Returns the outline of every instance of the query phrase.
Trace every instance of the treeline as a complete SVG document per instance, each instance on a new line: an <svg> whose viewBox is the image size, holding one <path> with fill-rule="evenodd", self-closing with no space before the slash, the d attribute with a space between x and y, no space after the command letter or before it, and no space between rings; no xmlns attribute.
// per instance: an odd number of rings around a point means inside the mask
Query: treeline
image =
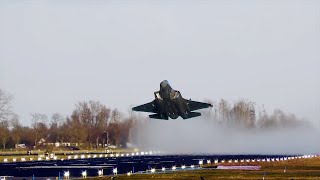
<svg viewBox="0 0 320 180"><path fill-rule="evenodd" d="M125 117L116 109L111 109L96 101L90 101L88 102L80 102L78 103L70 116L64 117L58 113L53 114L50 118L47 115L39 113L35 113L31 115L31 127L22 125L19 121L18 116L14 115L8 120L2 120L0 123L0 137L2 148L13 148L17 144L23 143L30 147L40 148L45 143L53 143L57 142L64 143L77 143L77 145L86 148L104 147L106 145L114 145L118 147L126 147L129 137L130 130L133 125L133 117Z"/></svg>
<svg viewBox="0 0 320 180"><path fill-rule="evenodd" d="M102 147L106 144L125 148L128 142L133 142L140 129L145 127L148 120L146 115L138 116L135 113L125 116L116 109L111 109L97 101L80 102L76 104L71 115L64 117L58 113L52 114L49 118L46 114L37 113L31 114L31 126L23 126L20 122L18 116L11 113L11 103L12 97L0 89L0 139L1 143L0 147L4 148L13 148L17 144L23 143L30 147L39 148L43 139L47 143L63 142L74 143L85 148L95 148L101 145ZM257 108L254 102L243 100L231 103L223 99L217 102L210 102L214 107L202 111L202 118L215 123L228 126L242 127L248 129L261 128L265 129L276 128L287 128L298 127L308 125L306 121L299 119L294 114L287 114L280 110L275 110L271 115L267 114L263 107L256 111Z"/></svg>
<svg viewBox="0 0 320 180"><path fill-rule="evenodd" d="M279 109L274 110L272 114L268 114L263 107L257 108L256 103L246 100L240 100L230 104L227 100L222 99L218 102L207 101L214 105L208 110L204 110L203 114L206 118L214 121L218 123L223 124L240 127L248 128L252 129L253 128L267 129L276 128L291 128L305 126L311 125L307 121L297 118L294 114L286 113Z"/></svg>

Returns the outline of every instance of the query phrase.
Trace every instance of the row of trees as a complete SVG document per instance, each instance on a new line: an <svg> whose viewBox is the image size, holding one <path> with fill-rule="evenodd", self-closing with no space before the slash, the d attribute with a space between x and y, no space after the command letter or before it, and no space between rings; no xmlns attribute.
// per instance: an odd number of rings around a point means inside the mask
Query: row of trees
<svg viewBox="0 0 320 180"><path fill-rule="evenodd" d="M97 144L103 144L101 145L110 144L125 148L129 138L130 128L133 126L133 118L124 118L116 109L112 110L97 102L93 101L81 102L77 104L75 109L70 117L64 118L61 114L57 113L53 114L50 118L44 114L36 113L31 115L32 119L32 123L31 127L21 125L17 116L15 115L10 118L10 120L2 120L0 126L0 132L2 147L6 149L6 144L13 148L15 144L25 143L28 146L40 146L39 141L44 139L46 143L65 142L77 143L77 144L87 148L92 148L97 146Z"/></svg>
<svg viewBox="0 0 320 180"><path fill-rule="evenodd" d="M12 147L16 144L23 143L30 147L39 145L38 143L42 138L47 142L53 143L58 142L67 142L76 143L91 149L99 144L110 144L122 147L125 147L130 140L134 141L135 135L139 129L144 127L145 123L145 116L137 116L133 113L126 117L116 109L111 109L97 101L79 102L75 107L71 115L64 117L58 113L52 114L49 118L46 114L37 113L31 114L31 126L24 126L19 122L19 118L11 112L11 104L12 96L0 89L0 141L3 148ZM245 100L241 100L234 103L230 103L223 99L218 102L210 102L214 107L202 111L203 117L218 124L228 125L247 128L262 128L295 127L300 126L305 122L297 118L292 114L287 114L280 110L276 110L269 116L262 107L256 114L256 107L255 103Z"/></svg>
<svg viewBox="0 0 320 180"><path fill-rule="evenodd" d="M299 127L303 125L309 125L305 120L297 118L294 114L288 114L278 109L274 110L272 114L268 114L264 108L262 107L256 112L257 107L255 103L250 101L245 100L241 100L233 103L230 103L223 99L218 102L209 102L214 105L212 108L206 111L203 111L204 116L209 119L221 124L234 125L243 127L248 128L260 128L260 129L289 127L290 128L295 127Z"/></svg>
<svg viewBox="0 0 320 180"><path fill-rule="evenodd" d="M49 118L46 114L36 113L31 114L31 126L24 126L19 122L19 117L11 112L11 102L12 96L0 89L0 135L1 145L4 149L8 147L12 148L17 144L23 143L30 147L39 145L39 141L43 139L48 143L63 142L68 142L75 143L89 148L96 147L98 143L103 145L110 144L118 146L125 147L129 140L130 130L133 125L133 116L125 117L116 109L111 109L97 101L79 102L75 107L71 115L67 117L64 117L58 113L52 114Z"/></svg>

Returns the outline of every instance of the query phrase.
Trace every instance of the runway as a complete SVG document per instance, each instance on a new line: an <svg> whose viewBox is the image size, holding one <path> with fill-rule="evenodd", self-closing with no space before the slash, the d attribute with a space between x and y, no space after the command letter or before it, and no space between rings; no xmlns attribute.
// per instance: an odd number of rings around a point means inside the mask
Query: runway
<svg viewBox="0 0 320 180"><path fill-rule="evenodd" d="M42 177L47 179L51 177L51 179L64 176L65 172L69 172L69 177L82 177L84 171L85 172L87 177L99 176L98 172L102 170L103 175L113 175L115 167L117 170L117 174L125 174L129 172L136 173L154 173L196 169L202 165L207 163L228 162L267 160L283 160L290 156L282 155L134 155L136 156L122 157L111 157L79 159L39 161L23 162L18 162L0 163L0 176L29 177Z"/></svg>

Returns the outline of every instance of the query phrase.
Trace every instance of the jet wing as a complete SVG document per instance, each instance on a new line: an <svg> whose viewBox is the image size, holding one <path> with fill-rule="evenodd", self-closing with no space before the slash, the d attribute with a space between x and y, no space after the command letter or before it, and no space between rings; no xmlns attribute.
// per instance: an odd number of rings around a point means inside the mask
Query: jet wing
<svg viewBox="0 0 320 180"><path fill-rule="evenodd" d="M156 113L156 109L155 102L153 101L139 106L137 106L131 109L134 111L149 112Z"/></svg>
<svg viewBox="0 0 320 180"><path fill-rule="evenodd" d="M187 100L187 103L190 109L190 111L192 111L200 109L212 107L212 104L201 102L194 101L190 100Z"/></svg>

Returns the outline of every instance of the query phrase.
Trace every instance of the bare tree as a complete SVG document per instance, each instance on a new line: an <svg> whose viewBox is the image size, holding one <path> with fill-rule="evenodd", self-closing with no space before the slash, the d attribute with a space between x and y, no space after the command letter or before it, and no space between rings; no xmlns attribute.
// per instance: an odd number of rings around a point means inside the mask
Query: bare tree
<svg viewBox="0 0 320 180"><path fill-rule="evenodd" d="M49 130L49 135L48 140L52 142L63 142L63 133L60 129L60 128L63 124L64 120L64 118L61 114L57 113L55 113L51 116L51 120Z"/></svg>
<svg viewBox="0 0 320 180"><path fill-rule="evenodd" d="M39 122L40 123L46 124L48 119L47 115L39 113L33 113L31 114L32 118L32 126L36 126Z"/></svg>
<svg viewBox="0 0 320 180"><path fill-rule="evenodd" d="M97 101L90 101L88 102L84 101L76 104L76 107L71 116L66 123L70 129L70 131L73 135L70 134L70 137L75 137L80 143L84 143L91 147L95 144L98 146L99 142L104 142L107 131L108 123L110 115L111 110L104 105ZM76 132L78 131L84 132L80 135Z"/></svg>
<svg viewBox="0 0 320 180"><path fill-rule="evenodd" d="M220 119L224 122L228 121L229 119L230 106L226 100L222 99L221 99L220 103L219 101L218 107L220 115Z"/></svg>
<svg viewBox="0 0 320 180"><path fill-rule="evenodd" d="M61 114L57 113L53 113L55 114L52 114L51 118L51 122L50 126L54 125L55 126L59 127L63 124L64 118Z"/></svg>
<svg viewBox="0 0 320 180"><path fill-rule="evenodd" d="M47 115L39 113L33 113L32 115L31 113L32 119L32 123L33 133L32 133L34 140L34 146L37 147L37 141L38 141L42 138L46 137L47 131L48 129L46 124L48 117L47 119Z"/></svg>
<svg viewBox="0 0 320 180"><path fill-rule="evenodd" d="M255 117L255 112L254 103L249 101L244 100L240 100L234 104L232 109L230 112L230 117L233 121L237 123L245 126L249 128L251 128L255 127L256 120Z"/></svg>
<svg viewBox="0 0 320 180"><path fill-rule="evenodd" d="M135 120L131 117L128 118L121 123L120 130L121 128L120 133L120 143L121 147L126 148L127 146L127 142L129 142L130 132L130 131L133 126L133 120Z"/></svg>
<svg viewBox="0 0 320 180"><path fill-rule="evenodd" d="M9 94L4 91L5 90L0 89L0 121L7 120L8 117L11 113L11 107L12 95Z"/></svg>
<svg viewBox="0 0 320 180"><path fill-rule="evenodd" d="M10 122L12 128L11 133L12 138L15 144L19 144L23 135L24 135L23 132L23 126L20 124L18 115L14 114L11 119Z"/></svg>
<svg viewBox="0 0 320 180"><path fill-rule="evenodd" d="M121 124L120 126L121 120L121 116L120 112L116 109L114 109L111 114L111 119L108 127L108 131L110 136L110 140L112 144L119 146L121 142L121 134L120 136L121 130Z"/></svg>
<svg viewBox="0 0 320 180"><path fill-rule="evenodd" d="M10 136L9 125L8 121L4 121L0 122L0 136L3 148L4 150L6 147L6 145Z"/></svg>

